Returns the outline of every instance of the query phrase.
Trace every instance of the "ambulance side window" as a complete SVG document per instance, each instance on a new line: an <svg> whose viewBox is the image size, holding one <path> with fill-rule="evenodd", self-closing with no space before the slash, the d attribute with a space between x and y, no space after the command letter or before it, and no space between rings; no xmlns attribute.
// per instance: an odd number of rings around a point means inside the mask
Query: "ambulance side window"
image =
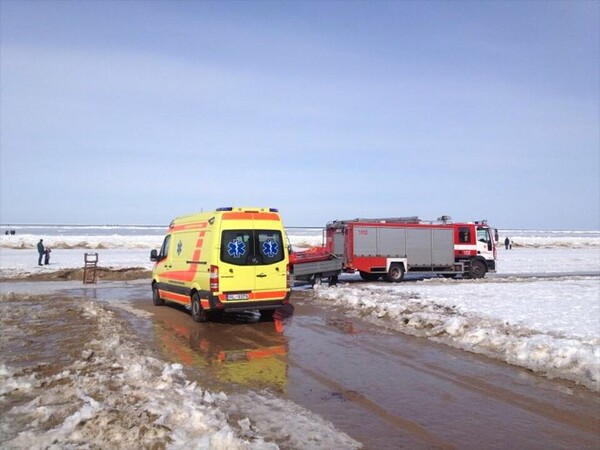
<svg viewBox="0 0 600 450"><path fill-rule="evenodd" d="M167 235L164 240L160 250L160 252L158 256L159 260L166 258L168 256L168 252L171 236L172 235Z"/></svg>

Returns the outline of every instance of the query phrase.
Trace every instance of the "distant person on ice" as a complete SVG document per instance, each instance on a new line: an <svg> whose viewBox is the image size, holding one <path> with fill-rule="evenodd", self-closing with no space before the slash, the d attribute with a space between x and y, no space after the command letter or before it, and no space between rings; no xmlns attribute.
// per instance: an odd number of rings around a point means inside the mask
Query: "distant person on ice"
<svg viewBox="0 0 600 450"><path fill-rule="evenodd" d="M39 254L38 263L39 266L42 266L42 258L44 255L45 251L43 243L43 239L40 239L40 240L37 245L38 253Z"/></svg>
<svg viewBox="0 0 600 450"><path fill-rule="evenodd" d="M51 249L47 247L46 246L44 253L44 264L47 265L49 264L50 256Z"/></svg>
<svg viewBox="0 0 600 450"><path fill-rule="evenodd" d="M511 241L509 237L506 237L505 242L505 249L512 249L512 245Z"/></svg>

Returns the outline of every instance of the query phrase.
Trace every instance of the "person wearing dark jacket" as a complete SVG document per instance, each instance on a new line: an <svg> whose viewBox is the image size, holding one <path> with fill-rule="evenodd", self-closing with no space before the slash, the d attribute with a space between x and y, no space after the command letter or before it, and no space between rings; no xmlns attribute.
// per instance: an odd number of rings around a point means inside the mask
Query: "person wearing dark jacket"
<svg viewBox="0 0 600 450"><path fill-rule="evenodd" d="M43 239L40 239L40 240L37 245L38 255L39 253L38 264L40 266L42 266L42 259L44 255L45 251L43 243Z"/></svg>
<svg viewBox="0 0 600 450"><path fill-rule="evenodd" d="M50 260L50 255L51 249L47 247L46 247L44 251L44 265L48 265Z"/></svg>

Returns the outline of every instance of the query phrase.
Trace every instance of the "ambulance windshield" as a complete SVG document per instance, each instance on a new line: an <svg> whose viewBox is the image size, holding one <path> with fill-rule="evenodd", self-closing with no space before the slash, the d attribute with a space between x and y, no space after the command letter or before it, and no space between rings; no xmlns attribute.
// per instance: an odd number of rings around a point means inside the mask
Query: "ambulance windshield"
<svg viewBox="0 0 600 450"><path fill-rule="evenodd" d="M222 232L221 249L221 260L226 263L237 265L266 265L281 262L284 258L284 249L281 232L277 230L227 230Z"/></svg>

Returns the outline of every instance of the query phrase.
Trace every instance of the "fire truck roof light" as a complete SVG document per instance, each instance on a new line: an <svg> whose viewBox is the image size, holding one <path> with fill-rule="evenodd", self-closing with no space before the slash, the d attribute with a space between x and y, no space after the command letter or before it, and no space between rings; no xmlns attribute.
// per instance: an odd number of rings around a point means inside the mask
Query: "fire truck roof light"
<svg viewBox="0 0 600 450"><path fill-rule="evenodd" d="M233 207L220 207L215 210L217 211L232 211L233 209Z"/></svg>

